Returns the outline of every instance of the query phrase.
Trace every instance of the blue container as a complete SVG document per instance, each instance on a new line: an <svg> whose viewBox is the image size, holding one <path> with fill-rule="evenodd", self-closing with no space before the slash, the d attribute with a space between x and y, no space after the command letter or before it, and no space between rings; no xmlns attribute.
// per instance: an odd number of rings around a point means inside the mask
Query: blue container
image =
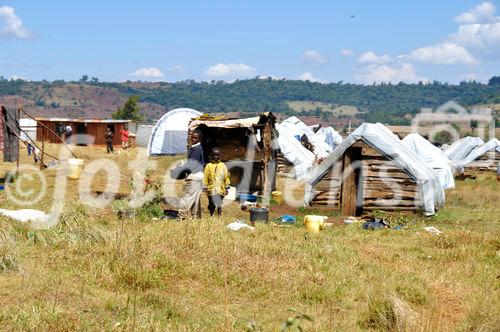
<svg viewBox="0 0 500 332"><path fill-rule="evenodd" d="M256 202L257 200L257 196L252 194L239 194L239 198L240 202L248 201L249 202Z"/></svg>
<svg viewBox="0 0 500 332"><path fill-rule="evenodd" d="M2 185L0 185L0 190L4 190L4 186Z"/></svg>

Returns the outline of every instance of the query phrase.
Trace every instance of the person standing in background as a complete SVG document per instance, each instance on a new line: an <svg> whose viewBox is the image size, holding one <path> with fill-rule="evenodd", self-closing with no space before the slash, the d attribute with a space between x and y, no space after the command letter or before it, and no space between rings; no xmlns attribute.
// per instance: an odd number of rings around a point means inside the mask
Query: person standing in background
<svg viewBox="0 0 500 332"><path fill-rule="evenodd" d="M66 143L69 144L71 143L72 130L72 126L71 128L70 124L67 124L65 128L65 133Z"/></svg>
<svg viewBox="0 0 500 332"><path fill-rule="evenodd" d="M113 138L114 134L113 133L109 127L107 127L105 134L105 140L107 152L109 155L109 153L113 153Z"/></svg>
<svg viewBox="0 0 500 332"><path fill-rule="evenodd" d="M123 129L120 130L120 135L121 144L123 149L127 149L128 148L129 136L128 125L125 124L123 128Z"/></svg>

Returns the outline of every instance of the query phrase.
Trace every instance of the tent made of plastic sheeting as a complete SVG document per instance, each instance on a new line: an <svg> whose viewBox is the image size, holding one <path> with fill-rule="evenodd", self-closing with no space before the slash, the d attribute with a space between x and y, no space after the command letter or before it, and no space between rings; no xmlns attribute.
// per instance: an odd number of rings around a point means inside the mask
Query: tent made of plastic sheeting
<svg viewBox="0 0 500 332"><path fill-rule="evenodd" d="M425 164L430 168L434 170L444 190L445 189L450 189L455 187L453 172L451 162L441 150L417 133L412 133L404 137L402 141L403 145L411 151Z"/></svg>
<svg viewBox="0 0 500 332"><path fill-rule="evenodd" d="M318 204L338 206L344 214L359 214L358 210L371 209L394 209L423 210L426 215L433 215L444 203L445 198L444 191L435 173L430 169L414 154L406 148L394 133L381 124L372 124L364 123L350 135L321 163L312 169L306 178L305 203L311 205L315 200Z"/></svg>
<svg viewBox="0 0 500 332"><path fill-rule="evenodd" d="M22 118L19 120L19 124L21 128L20 137L21 140L26 141L30 141L28 140L34 141L36 140L37 130L37 124L36 120L28 118Z"/></svg>
<svg viewBox="0 0 500 332"><path fill-rule="evenodd" d="M333 150L333 148L325 142L324 138L318 135L309 127L296 117L292 116L281 123L281 126L287 130L291 135L296 136L300 139L301 136L305 134L310 142L314 148L314 153L318 158L322 159L327 157Z"/></svg>
<svg viewBox="0 0 500 332"><path fill-rule="evenodd" d="M476 168L482 170L490 169L495 171L500 161L500 142L497 138L493 138L487 142L482 145L477 147L473 150L462 160L456 163L459 167L467 167Z"/></svg>
<svg viewBox="0 0 500 332"><path fill-rule="evenodd" d="M188 133L188 127L191 120L203 114L191 108L180 108L169 111L161 117L152 129L148 144L148 155L171 155L185 153L188 151L186 146Z"/></svg>
<svg viewBox="0 0 500 332"><path fill-rule="evenodd" d="M305 148L301 143L280 124L276 124L275 127L278 131L279 135L278 142L281 152L286 160L290 162L294 165L295 173L295 177L298 179L303 179L305 176L308 170L312 167L315 157L313 153Z"/></svg>
<svg viewBox="0 0 500 332"><path fill-rule="evenodd" d="M142 147L144 148L148 147L149 140L153 129L155 125L152 125L138 124L135 131L136 139L135 143L138 147Z"/></svg>
<svg viewBox="0 0 500 332"><path fill-rule="evenodd" d="M468 136L463 138L456 141L447 148L444 152L447 157L452 161L460 161L464 159L472 150L481 145L485 143L483 140L477 137L472 137Z"/></svg>
<svg viewBox="0 0 500 332"><path fill-rule="evenodd" d="M321 127L316 133L317 136L323 137L324 141L333 149L334 149L341 143L343 139L342 137L334 128L330 127Z"/></svg>

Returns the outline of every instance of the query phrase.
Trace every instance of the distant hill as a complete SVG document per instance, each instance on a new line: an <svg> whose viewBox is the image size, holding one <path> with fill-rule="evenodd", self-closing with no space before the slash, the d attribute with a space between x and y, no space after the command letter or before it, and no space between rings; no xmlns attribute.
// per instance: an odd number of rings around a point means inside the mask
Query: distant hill
<svg viewBox="0 0 500 332"><path fill-rule="evenodd" d="M0 103L9 106L24 106L27 111L39 116L92 117L107 117L125 102L130 95L140 96L142 111L150 122L158 118L168 110L179 107L190 107L206 113L237 113L243 116L251 115L266 111L270 111L286 116L295 115L313 117L327 123L345 123L352 119L354 123L363 121L380 122L395 125L408 125L413 115L419 112L421 108L435 108L448 101L453 100L464 106L480 104L500 104L500 85L492 84L488 85L475 82L463 82L457 85L438 83L362 85L338 83L325 84L307 81L263 79L257 78L226 83L221 81L203 82L187 81L172 83L162 82L158 83L128 82L122 83L45 81L33 82L0 79Z"/></svg>

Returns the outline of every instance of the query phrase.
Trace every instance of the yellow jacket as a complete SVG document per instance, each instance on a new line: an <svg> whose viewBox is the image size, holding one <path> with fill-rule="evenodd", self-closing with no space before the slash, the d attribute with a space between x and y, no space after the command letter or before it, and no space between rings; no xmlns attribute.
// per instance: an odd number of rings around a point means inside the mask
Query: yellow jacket
<svg viewBox="0 0 500 332"><path fill-rule="evenodd" d="M219 161L220 162L211 162L206 165L204 171L204 175L203 184L207 189L209 195L214 195L218 194L224 196L226 191L226 187L230 185L229 173L225 164Z"/></svg>

